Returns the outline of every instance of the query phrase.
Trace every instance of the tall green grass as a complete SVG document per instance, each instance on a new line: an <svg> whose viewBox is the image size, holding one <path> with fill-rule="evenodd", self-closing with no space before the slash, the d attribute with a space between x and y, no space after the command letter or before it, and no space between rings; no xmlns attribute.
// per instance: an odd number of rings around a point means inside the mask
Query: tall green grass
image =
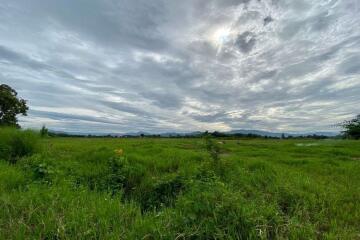
<svg viewBox="0 0 360 240"><path fill-rule="evenodd" d="M39 146L38 147L38 142L39 138L38 134L30 130L26 130L24 131L13 128L0 128L0 158L7 161L11 163L15 163L22 157L31 155L37 151Z"/></svg>
<svg viewBox="0 0 360 240"><path fill-rule="evenodd" d="M360 198L360 143L355 141L316 141L309 145L307 140L251 140L218 142L214 138L210 142L197 139L82 139L42 138L40 142L40 149L18 157L17 163L9 164L7 159L0 160L0 238L7 239L358 239L360 232L360 208L357 203Z"/></svg>

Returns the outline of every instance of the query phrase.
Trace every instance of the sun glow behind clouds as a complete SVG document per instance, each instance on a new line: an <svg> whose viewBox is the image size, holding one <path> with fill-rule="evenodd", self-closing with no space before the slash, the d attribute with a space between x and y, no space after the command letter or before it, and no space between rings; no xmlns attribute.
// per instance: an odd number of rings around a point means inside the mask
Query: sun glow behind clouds
<svg viewBox="0 0 360 240"><path fill-rule="evenodd" d="M233 34L230 27L224 27L224 26L218 28L210 34L210 40L214 46L216 46L218 50L218 52L220 52L223 46L229 42L232 38L232 34Z"/></svg>

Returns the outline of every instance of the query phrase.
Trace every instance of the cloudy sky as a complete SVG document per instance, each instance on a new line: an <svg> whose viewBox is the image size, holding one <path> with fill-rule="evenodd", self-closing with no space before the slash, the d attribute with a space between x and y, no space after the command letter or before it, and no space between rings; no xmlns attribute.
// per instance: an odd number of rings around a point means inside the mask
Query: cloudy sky
<svg viewBox="0 0 360 240"><path fill-rule="evenodd" d="M275 131L334 131L333 124L352 117L360 112L360 1L354 0L134 0L0 0L0 83L8 84L17 90L20 96L28 100L30 109L29 116L20 118L22 126L35 128L45 124L52 129L73 132L131 132L140 131L157 132L205 130L256 129Z"/></svg>

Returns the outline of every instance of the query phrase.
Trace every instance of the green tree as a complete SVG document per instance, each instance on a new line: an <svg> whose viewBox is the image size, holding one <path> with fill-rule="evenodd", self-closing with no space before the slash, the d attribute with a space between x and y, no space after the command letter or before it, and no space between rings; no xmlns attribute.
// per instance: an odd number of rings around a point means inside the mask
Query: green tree
<svg viewBox="0 0 360 240"><path fill-rule="evenodd" d="M48 130L45 125L43 125L40 131L41 138L42 137L47 137L48 135Z"/></svg>
<svg viewBox="0 0 360 240"><path fill-rule="evenodd" d="M11 126L19 128L18 122L17 119L17 115L21 114L25 116L27 115L27 112L28 108L26 104L26 101L22 99L17 97L17 92L9 86L5 84L1 84L0 87L0 126Z"/></svg>
<svg viewBox="0 0 360 240"><path fill-rule="evenodd" d="M341 124L344 129L343 133L344 132L346 136L346 137L356 139L360 139L360 115L357 115L357 117L349 121L346 121Z"/></svg>

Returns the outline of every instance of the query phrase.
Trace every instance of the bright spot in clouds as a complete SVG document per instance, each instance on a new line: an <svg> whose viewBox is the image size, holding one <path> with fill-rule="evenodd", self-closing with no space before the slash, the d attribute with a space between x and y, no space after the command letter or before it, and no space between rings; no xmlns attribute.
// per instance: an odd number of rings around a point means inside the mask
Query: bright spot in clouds
<svg viewBox="0 0 360 240"><path fill-rule="evenodd" d="M231 33L230 28L224 27L222 27L216 30L215 31L212 36L211 39L216 46L221 46L229 41L230 41L231 37Z"/></svg>

